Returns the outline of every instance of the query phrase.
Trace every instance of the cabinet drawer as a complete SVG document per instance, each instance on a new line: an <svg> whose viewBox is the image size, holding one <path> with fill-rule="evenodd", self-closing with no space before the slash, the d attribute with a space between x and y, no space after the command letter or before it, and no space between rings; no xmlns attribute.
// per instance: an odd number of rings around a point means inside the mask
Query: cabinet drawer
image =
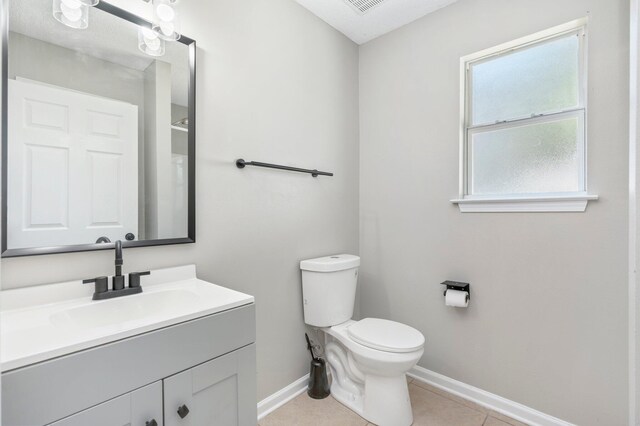
<svg viewBox="0 0 640 426"><path fill-rule="evenodd" d="M132 426L143 426L151 424L154 419L158 426L163 426L162 397L162 382L159 381L132 392L113 399L81 412L50 424L49 426Z"/></svg>

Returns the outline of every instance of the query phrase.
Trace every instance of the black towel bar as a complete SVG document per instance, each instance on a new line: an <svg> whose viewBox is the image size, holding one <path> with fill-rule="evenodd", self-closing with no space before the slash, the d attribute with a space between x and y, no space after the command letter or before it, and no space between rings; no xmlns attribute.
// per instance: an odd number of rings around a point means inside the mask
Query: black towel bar
<svg viewBox="0 0 640 426"><path fill-rule="evenodd" d="M241 169L247 166L253 166L270 168L291 171L311 174L314 178L320 175L325 176L333 176L333 173L307 169L300 168L280 165L273 164L253 161L246 161L243 159L237 159L236 162L236 166Z"/></svg>

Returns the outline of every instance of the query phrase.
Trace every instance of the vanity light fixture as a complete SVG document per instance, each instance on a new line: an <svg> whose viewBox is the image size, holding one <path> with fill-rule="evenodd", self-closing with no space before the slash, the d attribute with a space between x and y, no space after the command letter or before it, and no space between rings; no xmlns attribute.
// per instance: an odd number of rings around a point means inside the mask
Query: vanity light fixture
<svg viewBox="0 0 640 426"><path fill-rule="evenodd" d="M89 7L97 5L100 0L53 0L53 15L56 20L71 28L78 29L86 29L88 26Z"/></svg>
<svg viewBox="0 0 640 426"><path fill-rule="evenodd" d="M180 27L177 4L178 4L178 0L152 0L153 12L153 24L152 28L158 35L162 39L168 41L177 41L180 37Z"/></svg>
<svg viewBox="0 0 640 426"><path fill-rule="evenodd" d="M148 28L144 27L140 27L138 30L138 48L144 53L151 56L159 57L164 55L165 51L165 41L159 37L156 32Z"/></svg>

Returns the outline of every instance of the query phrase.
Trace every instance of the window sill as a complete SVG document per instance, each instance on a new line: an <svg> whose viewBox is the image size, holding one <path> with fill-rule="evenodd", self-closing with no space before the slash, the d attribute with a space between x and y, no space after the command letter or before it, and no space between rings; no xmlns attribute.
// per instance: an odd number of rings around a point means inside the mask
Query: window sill
<svg viewBox="0 0 640 426"><path fill-rule="evenodd" d="M519 198L515 197L475 198L453 199L451 202L458 205L460 212L465 213L500 212L585 212L588 201L594 201L598 199L597 195L578 194L580 195L552 196L528 197Z"/></svg>

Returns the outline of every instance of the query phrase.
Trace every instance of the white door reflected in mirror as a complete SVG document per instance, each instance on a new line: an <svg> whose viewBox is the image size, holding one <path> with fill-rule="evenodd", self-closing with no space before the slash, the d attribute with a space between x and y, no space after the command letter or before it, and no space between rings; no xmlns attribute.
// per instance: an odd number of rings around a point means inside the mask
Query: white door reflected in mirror
<svg viewBox="0 0 640 426"><path fill-rule="evenodd" d="M105 236L112 241L125 238L126 233L138 234L138 107L124 102L99 97L36 82L17 79L9 81L9 125L8 201L11 207L8 211L8 245L13 248L84 244Z"/></svg>

